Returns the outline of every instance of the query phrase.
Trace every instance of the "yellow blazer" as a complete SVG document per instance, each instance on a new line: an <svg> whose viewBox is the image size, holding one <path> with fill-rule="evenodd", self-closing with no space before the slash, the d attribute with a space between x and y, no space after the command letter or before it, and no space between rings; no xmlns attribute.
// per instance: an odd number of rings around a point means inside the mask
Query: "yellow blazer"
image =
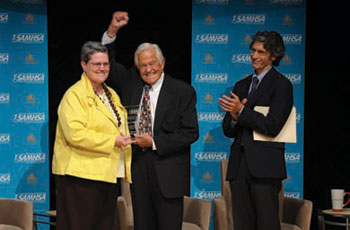
<svg viewBox="0 0 350 230"><path fill-rule="evenodd" d="M125 156L125 176L124 181L131 183L131 145L122 148L114 147L116 137L121 134L121 130L126 129L126 135L130 135L126 124L127 114L125 109L121 104L119 97L114 90L108 87L112 95L112 100L116 107L122 120L122 124L119 129L117 122L111 113L107 108L95 94L91 84L84 72L80 80L68 89L62 99L58 108L58 118L52 165L52 173L58 175L70 175L82 178L113 183L116 183L118 163L120 158L120 154L123 149Z"/></svg>

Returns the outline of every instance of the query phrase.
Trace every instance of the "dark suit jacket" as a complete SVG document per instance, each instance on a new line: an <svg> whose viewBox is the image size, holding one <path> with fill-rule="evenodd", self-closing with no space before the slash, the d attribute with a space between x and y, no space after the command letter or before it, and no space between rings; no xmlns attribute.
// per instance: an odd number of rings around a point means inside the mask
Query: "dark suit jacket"
<svg viewBox="0 0 350 230"><path fill-rule="evenodd" d="M293 105L293 88L291 82L285 77L273 68L271 70L267 73L258 87L253 97L246 104L240 115L236 125L232 125L232 118L230 114L226 113L223 123L224 134L228 137L235 138L234 142L231 147L231 152L228 165L227 180L231 180L236 179L240 162L242 155L240 150L244 145L244 153L246 158L248 169L252 176L259 178L286 178L286 171L284 154L285 144L277 142L253 141L253 129L261 133L272 137L277 136L287 120ZM252 79L252 74L246 78L241 80L234 85L233 92L238 95L241 100L248 97L248 92ZM270 106L268 115L266 116L254 111L254 106Z"/></svg>
<svg viewBox="0 0 350 230"><path fill-rule="evenodd" d="M157 149L153 155L153 161L155 165L156 173L160 188L163 195L168 198L173 198L182 197L189 194L190 178L190 145L198 139L199 134L196 107L196 94L194 88L190 85L182 81L176 79L165 73L163 83L159 95L155 114L153 132L153 138ZM109 50L111 61L111 69L107 84L115 89L120 94L123 106L134 105L139 105L141 98L144 84L136 68L127 69L122 65L114 61L113 52L113 48L114 44L107 45ZM138 159L140 154L144 154L139 146L133 146L132 170L140 164L145 163ZM137 178L132 178L132 180L137 180Z"/></svg>

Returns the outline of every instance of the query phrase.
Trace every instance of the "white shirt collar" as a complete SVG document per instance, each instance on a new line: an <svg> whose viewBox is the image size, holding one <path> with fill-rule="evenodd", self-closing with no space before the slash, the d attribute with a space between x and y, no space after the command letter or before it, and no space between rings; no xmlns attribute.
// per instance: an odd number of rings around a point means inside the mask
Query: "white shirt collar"
<svg viewBox="0 0 350 230"><path fill-rule="evenodd" d="M257 75L254 71L253 76L253 77L257 77L259 81L259 85L260 83L264 77L267 73L267 72L271 70L272 66L271 67L262 72L260 75Z"/></svg>
<svg viewBox="0 0 350 230"><path fill-rule="evenodd" d="M152 86L151 91L158 92L159 92L163 83L164 79L164 72L163 72L157 82L155 82Z"/></svg>

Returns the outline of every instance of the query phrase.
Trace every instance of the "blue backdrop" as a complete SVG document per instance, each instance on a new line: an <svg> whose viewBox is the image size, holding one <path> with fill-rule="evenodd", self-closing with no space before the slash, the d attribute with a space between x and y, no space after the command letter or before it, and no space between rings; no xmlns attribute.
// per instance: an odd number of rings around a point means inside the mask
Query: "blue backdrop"
<svg viewBox="0 0 350 230"><path fill-rule="evenodd" d="M248 47L252 36L258 30L276 30L282 34L287 48L286 55L277 69L292 81L294 88L294 104L297 110L297 143L286 145L286 154L288 177L284 184L287 196L303 198L303 186L304 85L305 39L305 0L193 0L192 43L192 83L196 90L198 98L197 105L200 130L200 139L192 146L191 163L191 195L211 200L220 194L220 160L228 158L232 141L223 135L221 125L224 113L219 107L217 100L223 94L228 94L236 81L252 73ZM36 211L49 209L49 174L48 119L47 19L45 0L9 0L0 2L0 155L0 197L8 197L34 201Z"/></svg>
<svg viewBox="0 0 350 230"><path fill-rule="evenodd" d="M294 103L297 113L297 144L287 144L285 154L287 164L288 178L284 181L286 196L303 198L303 152L304 118L304 89L305 35L306 8L304 0L193 0L192 31L192 83L197 92L197 106L200 130L200 139L192 146L191 167L191 196L198 197L210 200L221 194L220 167L219 160L228 158L232 140L224 136L221 128L224 111L219 108L218 99L223 94L228 95L235 82L254 72L251 66L249 45L252 37L258 30L274 30L279 32L283 37L286 47L286 54L277 69L292 81L294 89Z"/></svg>
<svg viewBox="0 0 350 230"><path fill-rule="evenodd" d="M0 2L0 119L0 197L15 198L33 202L36 211L49 210L49 163L48 130L48 64L47 41L47 23L46 0L9 0Z"/></svg>

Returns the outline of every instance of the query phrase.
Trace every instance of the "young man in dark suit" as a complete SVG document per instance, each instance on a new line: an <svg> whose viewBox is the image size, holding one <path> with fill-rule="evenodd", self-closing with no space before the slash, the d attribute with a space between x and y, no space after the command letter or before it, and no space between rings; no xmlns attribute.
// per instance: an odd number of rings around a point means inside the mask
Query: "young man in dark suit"
<svg viewBox="0 0 350 230"><path fill-rule="evenodd" d="M287 120L293 105L293 90L291 82L273 67L278 66L285 53L285 47L281 35L274 31L259 31L253 37L250 46L250 56L254 73L246 78L239 81L235 84L230 96L223 96L219 101L221 108L227 112L223 122L223 131L226 136L234 139L231 149L226 179L230 181L231 185L235 230L280 230L278 194L281 188L282 180L286 178L286 169L284 155L285 143L277 142L257 141L253 140L253 130L268 136L274 137L278 135ZM254 110L254 106L269 106L269 112L266 116Z"/></svg>
<svg viewBox="0 0 350 230"><path fill-rule="evenodd" d="M159 47L155 44L143 43L137 49L134 56L136 68L127 69L120 64L116 63L111 56L111 66L108 84L120 92L123 106L136 105L144 106L143 101L150 101L148 111L151 118L149 124L142 119L142 107L138 112L137 127L141 133L135 134L136 142L133 146L132 165L132 181L131 188L134 218L134 230L181 230L183 214L183 196L189 194L190 174L190 145L199 138L196 105L196 94L194 88L190 85L174 78L164 72L165 60ZM119 29L128 24L128 14L124 12L115 12L108 29L103 38L103 43L109 43L109 40L114 40ZM108 45L110 56L114 55L113 44ZM149 127L149 131L142 131L144 126Z"/></svg>

